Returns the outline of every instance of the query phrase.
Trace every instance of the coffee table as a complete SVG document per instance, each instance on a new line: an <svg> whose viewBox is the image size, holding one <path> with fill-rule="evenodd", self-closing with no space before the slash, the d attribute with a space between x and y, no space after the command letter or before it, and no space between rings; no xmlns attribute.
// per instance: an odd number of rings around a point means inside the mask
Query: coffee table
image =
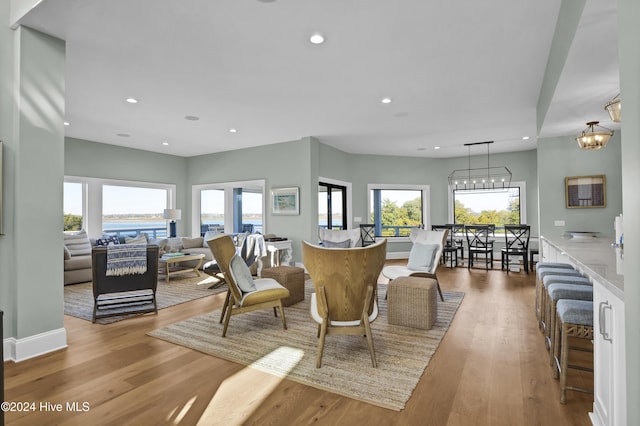
<svg viewBox="0 0 640 426"><path fill-rule="evenodd" d="M180 256L168 257L162 256L159 258L160 268L159 273L163 274L167 283L171 280L169 276L188 272L193 272L197 274L197 276L201 276L199 269L202 265L205 255L203 254L187 254ZM180 266L181 262L193 261L198 259L198 264L194 267Z"/></svg>

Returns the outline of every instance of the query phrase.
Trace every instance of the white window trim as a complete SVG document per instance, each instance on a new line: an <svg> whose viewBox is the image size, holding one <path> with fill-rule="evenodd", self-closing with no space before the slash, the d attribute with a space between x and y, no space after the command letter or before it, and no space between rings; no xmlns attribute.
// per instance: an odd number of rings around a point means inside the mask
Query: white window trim
<svg viewBox="0 0 640 426"><path fill-rule="evenodd" d="M524 181L511 182L510 187L520 187L520 220L521 224L527 224L527 218L526 211L527 213L526 202L527 197L526 190L526 182ZM448 223L454 223L453 191L456 187L452 185L449 185L448 192Z"/></svg>
<svg viewBox="0 0 640 426"><path fill-rule="evenodd" d="M352 183L323 177L318 177L318 187L321 182L324 183L346 187L347 208L347 212L345 212L347 215L347 229L353 229L352 200ZM320 213L318 211L317 215Z"/></svg>
<svg viewBox="0 0 640 426"><path fill-rule="evenodd" d="M200 192L204 190L219 189L224 190L224 221L225 233L233 233L233 188L259 188L262 190L263 234L266 234L267 227L266 200L267 198L265 194L266 180L262 179L260 180L255 180L202 184L192 185L192 214L191 218L192 232L192 236L200 236L200 219L201 201Z"/></svg>
<svg viewBox="0 0 640 426"><path fill-rule="evenodd" d="M430 229L431 225L431 211L427 207L431 205L430 200L430 185L400 184L367 184L367 219L371 216L372 212L370 210L372 202L371 197L371 190L377 189L410 190L418 190L422 191L422 207L423 223L426 229ZM387 237L388 240L394 242L408 242L410 241L409 237Z"/></svg>
<svg viewBox="0 0 640 426"><path fill-rule="evenodd" d="M83 226L89 236L95 238L100 238L102 233L103 185L116 186L120 186L159 189L167 190L167 198L166 202L167 208L176 208L176 185L159 183L128 180L122 180L75 176L64 176L64 182L77 183L83 184ZM168 231L168 222L167 224L167 233Z"/></svg>

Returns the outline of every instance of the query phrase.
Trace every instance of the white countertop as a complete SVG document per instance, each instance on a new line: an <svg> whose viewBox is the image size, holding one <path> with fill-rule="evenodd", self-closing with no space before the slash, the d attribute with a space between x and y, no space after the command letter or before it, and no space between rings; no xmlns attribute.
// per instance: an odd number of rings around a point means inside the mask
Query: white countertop
<svg viewBox="0 0 640 426"><path fill-rule="evenodd" d="M569 237L549 237L541 236L546 241L557 249L564 255L570 258L582 272L608 287L610 291L617 295L624 301L624 277L618 271L622 272L621 255L621 251L611 246L613 242L613 238L607 237L598 237L583 241L574 241Z"/></svg>

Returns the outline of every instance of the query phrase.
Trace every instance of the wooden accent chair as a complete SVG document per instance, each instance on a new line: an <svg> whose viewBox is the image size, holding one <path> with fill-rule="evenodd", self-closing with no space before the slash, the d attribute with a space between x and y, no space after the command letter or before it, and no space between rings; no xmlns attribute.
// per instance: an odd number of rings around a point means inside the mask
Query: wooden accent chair
<svg viewBox="0 0 640 426"><path fill-rule="evenodd" d="M207 242L212 253L225 277L229 289L223 310L224 322L222 337L225 337L229 322L230 316L272 307L277 318L276 306L280 311L283 327L287 329L282 300L290 296L289 291L275 280L271 278L252 279L249 269L244 261L236 252L236 248L230 235L221 234L215 236ZM239 280L246 280L253 283L255 289L242 289L243 285Z"/></svg>
<svg viewBox="0 0 640 426"><path fill-rule="evenodd" d="M436 273L447 239L448 233L447 229L435 231L416 228L412 228L409 237L413 244L407 265L390 265L385 267L382 271L383 275L390 280L406 276L429 278L435 279L437 284L437 289L441 300L444 301L443 295L437 278ZM436 250L432 252L427 250L424 246L433 246L437 246ZM431 254L432 257L428 259L424 256Z"/></svg>
<svg viewBox="0 0 640 426"><path fill-rule="evenodd" d="M320 369L326 334L366 335L373 366L377 367L370 323L378 317L378 309L376 299L377 281L386 258L386 238L366 247L344 248L326 248L302 242L303 261L314 284L315 292L312 296L310 309L312 318L318 323L318 347L316 367Z"/></svg>

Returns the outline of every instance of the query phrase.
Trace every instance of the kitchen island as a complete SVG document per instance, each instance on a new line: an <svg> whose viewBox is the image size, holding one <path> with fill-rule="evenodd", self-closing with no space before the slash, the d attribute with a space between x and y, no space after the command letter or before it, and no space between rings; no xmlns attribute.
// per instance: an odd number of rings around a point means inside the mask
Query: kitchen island
<svg viewBox="0 0 640 426"><path fill-rule="evenodd" d="M613 238L599 237L575 240L568 237L549 237L541 236L541 256L544 261L570 263L579 271L590 279L594 288L594 402L593 411L589 415L594 425L626 425L626 385L625 342L624 281L622 273L623 253L622 249L612 247Z"/></svg>

